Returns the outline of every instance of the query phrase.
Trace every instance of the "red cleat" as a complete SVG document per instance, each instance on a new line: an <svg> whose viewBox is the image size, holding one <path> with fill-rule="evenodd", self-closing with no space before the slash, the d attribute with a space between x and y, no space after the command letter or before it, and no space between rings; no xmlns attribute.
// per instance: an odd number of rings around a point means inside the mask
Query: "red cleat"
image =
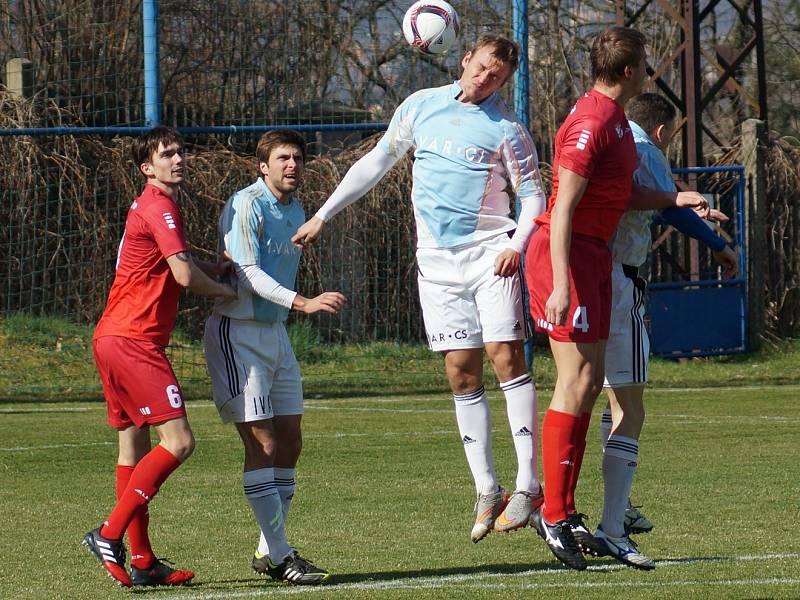
<svg viewBox="0 0 800 600"><path fill-rule="evenodd" d="M132 585L131 578L125 568L125 547L121 540L113 540L105 538L100 535L100 527L87 533L84 537L83 543L100 561L103 567L110 576L121 586L128 587Z"/></svg>
<svg viewBox="0 0 800 600"><path fill-rule="evenodd" d="M180 570L174 569L166 564L161 559L157 559L155 563L148 569L140 569L134 566L131 567L132 581L133 586L156 586L169 585L173 586L182 585L189 583L195 575L193 571L187 570Z"/></svg>

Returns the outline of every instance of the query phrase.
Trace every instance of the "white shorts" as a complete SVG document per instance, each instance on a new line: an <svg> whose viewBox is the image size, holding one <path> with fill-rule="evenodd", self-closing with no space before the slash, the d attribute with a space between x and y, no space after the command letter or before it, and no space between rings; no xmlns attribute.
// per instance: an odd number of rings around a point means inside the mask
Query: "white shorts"
<svg viewBox="0 0 800 600"><path fill-rule="evenodd" d="M621 263L614 262L612 269L612 299L610 329L605 354L605 387L622 387L647 383L650 344L644 322L646 282L640 277L633 279L625 274Z"/></svg>
<svg viewBox="0 0 800 600"><path fill-rule="evenodd" d="M276 415L295 415L303 413L303 397L299 366L292 349L284 324L238 320L212 313L205 325L204 346L206 361L212 384L213 398L223 422L238 423L269 419Z"/></svg>
<svg viewBox="0 0 800 600"><path fill-rule="evenodd" d="M494 275L494 260L507 245L508 239L505 233L476 244L455 249L421 248L417 250L418 280L420 300L429 347L435 351L476 348L482 348L485 343L521 340L529 334L524 316L521 287L521 272L506 278Z"/></svg>

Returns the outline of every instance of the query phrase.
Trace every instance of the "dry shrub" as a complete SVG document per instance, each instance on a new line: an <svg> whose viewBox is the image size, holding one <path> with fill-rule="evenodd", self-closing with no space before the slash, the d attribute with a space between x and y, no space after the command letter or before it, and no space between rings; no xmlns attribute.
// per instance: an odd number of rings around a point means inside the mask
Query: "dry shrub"
<svg viewBox="0 0 800 600"><path fill-rule="evenodd" d="M765 231L767 272L765 276L766 312L766 334L772 337L784 338L800 336L800 146L795 138L772 136L765 145L766 197ZM741 140L737 140L716 162L717 165L743 164Z"/></svg>
<svg viewBox="0 0 800 600"><path fill-rule="evenodd" d="M37 137L0 137L0 157L5 168L0 176L5 201L0 204L0 218L7 227L0 227L0 310L69 316L79 322L93 323L102 311L113 276L115 258L128 207L144 183L128 156L129 138L57 136ZM348 307L341 315L312 318L328 341L421 340L423 331L416 292L415 237L410 195L412 159L408 156L399 162L375 188L326 226L322 239L306 249L298 280L298 291L312 296L324 290L341 290L349 299ZM797 335L800 324L800 214L800 148L786 139L776 139L768 146L768 273L767 290L770 330L782 336ZM189 144L189 175L179 200L187 227L187 236L199 257L214 260L217 244L216 222L223 203L233 192L251 183L256 177L256 163L245 141L236 146L210 136ZM323 203L352 164L375 145L377 135L356 146L312 158L307 165L305 181L299 195L309 217ZM197 338L210 306L202 299L188 295L182 300L179 327ZM33 103L20 102L0 92L0 127L11 128L30 122ZM741 149L736 145L720 160L720 164L738 164ZM540 166L546 191L550 190L552 168L544 163ZM59 109L37 106L36 110L61 114Z"/></svg>
<svg viewBox="0 0 800 600"><path fill-rule="evenodd" d="M0 209L0 218L9 225L0 231L0 263L3 272L0 311L23 311L39 314L67 315L79 322L94 322L102 311L113 276L117 249L130 201L140 193L143 181L128 156L129 138L113 138L58 136L33 138L22 136L1 138L0 156L8 167L0 176L0 183L8 194ZM422 328L416 298L413 219L410 202L410 159L403 159L363 200L345 210L325 231L323 238L306 250L298 281L298 289L307 296L326 290L342 290L350 301L342 315L313 319L321 326L324 339L358 341L377 339L418 340ZM198 256L211 261L216 257L218 214L230 194L254 181L256 174L254 157L233 151L219 140L209 139L204 145L190 144L187 182L179 198L189 240ZM374 144L375 138L347 151L310 160L300 196L307 214L311 216L330 194L351 164ZM197 338L210 305L203 299L188 295L182 300L178 327ZM8 115L18 108L6 95L2 126L15 127Z"/></svg>

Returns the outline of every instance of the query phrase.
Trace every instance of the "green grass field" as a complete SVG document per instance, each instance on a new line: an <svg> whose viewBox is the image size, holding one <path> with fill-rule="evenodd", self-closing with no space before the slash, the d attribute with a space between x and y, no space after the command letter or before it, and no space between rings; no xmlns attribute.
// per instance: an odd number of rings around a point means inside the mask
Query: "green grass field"
<svg viewBox="0 0 800 600"><path fill-rule="evenodd" d="M608 559L592 559L589 572L577 573L562 568L531 529L503 535L493 534L475 546L469 540L473 492L447 393L308 401L305 423L305 447L298 473L298 489L289 522L290 540L303 552L334 573L331 584L322 589L290 588L255 576L248 568L257 533L241 490L241 449L232 429L219 424L214 407L207 400L190 402L190 416L198 441L196 453L167 483L151 506L152 534L157 552L198 573L191 587L135 593L137 598L248 598L292 593L327 598L489 598L493 597L608 598L621 593L626 598L796 598L800 594L797 485L798 387L736 387L698 390L654 389L648 392L649 416L642 442L642 459L633 497L656 524L654 532L640 537L641 547L658 560L656 571L645 573L621 567ZM3 403L0 407L0 460L2 511L0 598L114 598L132 593L117 588L80 544L83 533L100 522L113 502L114 433L104 425L104 406L97 402ZM596 418L578 492L579 505L594 524L599 516L601 488ZM492 392L496 462L503 481L513 486L514 457L500 396ZM540 409L546 405L550 393L542 391Z"/></svg>

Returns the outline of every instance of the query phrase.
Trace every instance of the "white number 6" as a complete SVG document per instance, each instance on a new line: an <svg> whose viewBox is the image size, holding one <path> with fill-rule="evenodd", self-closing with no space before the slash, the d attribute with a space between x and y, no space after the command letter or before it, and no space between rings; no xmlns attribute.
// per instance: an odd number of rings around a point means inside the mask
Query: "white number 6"
<svg viewBox="0 0 800 600"><path fill-rule="evenodd" d="M166 392L170 405L174 408L180 408L183 404L182 400L178 386L174 385L170 385L166 387Z"/></svg>

